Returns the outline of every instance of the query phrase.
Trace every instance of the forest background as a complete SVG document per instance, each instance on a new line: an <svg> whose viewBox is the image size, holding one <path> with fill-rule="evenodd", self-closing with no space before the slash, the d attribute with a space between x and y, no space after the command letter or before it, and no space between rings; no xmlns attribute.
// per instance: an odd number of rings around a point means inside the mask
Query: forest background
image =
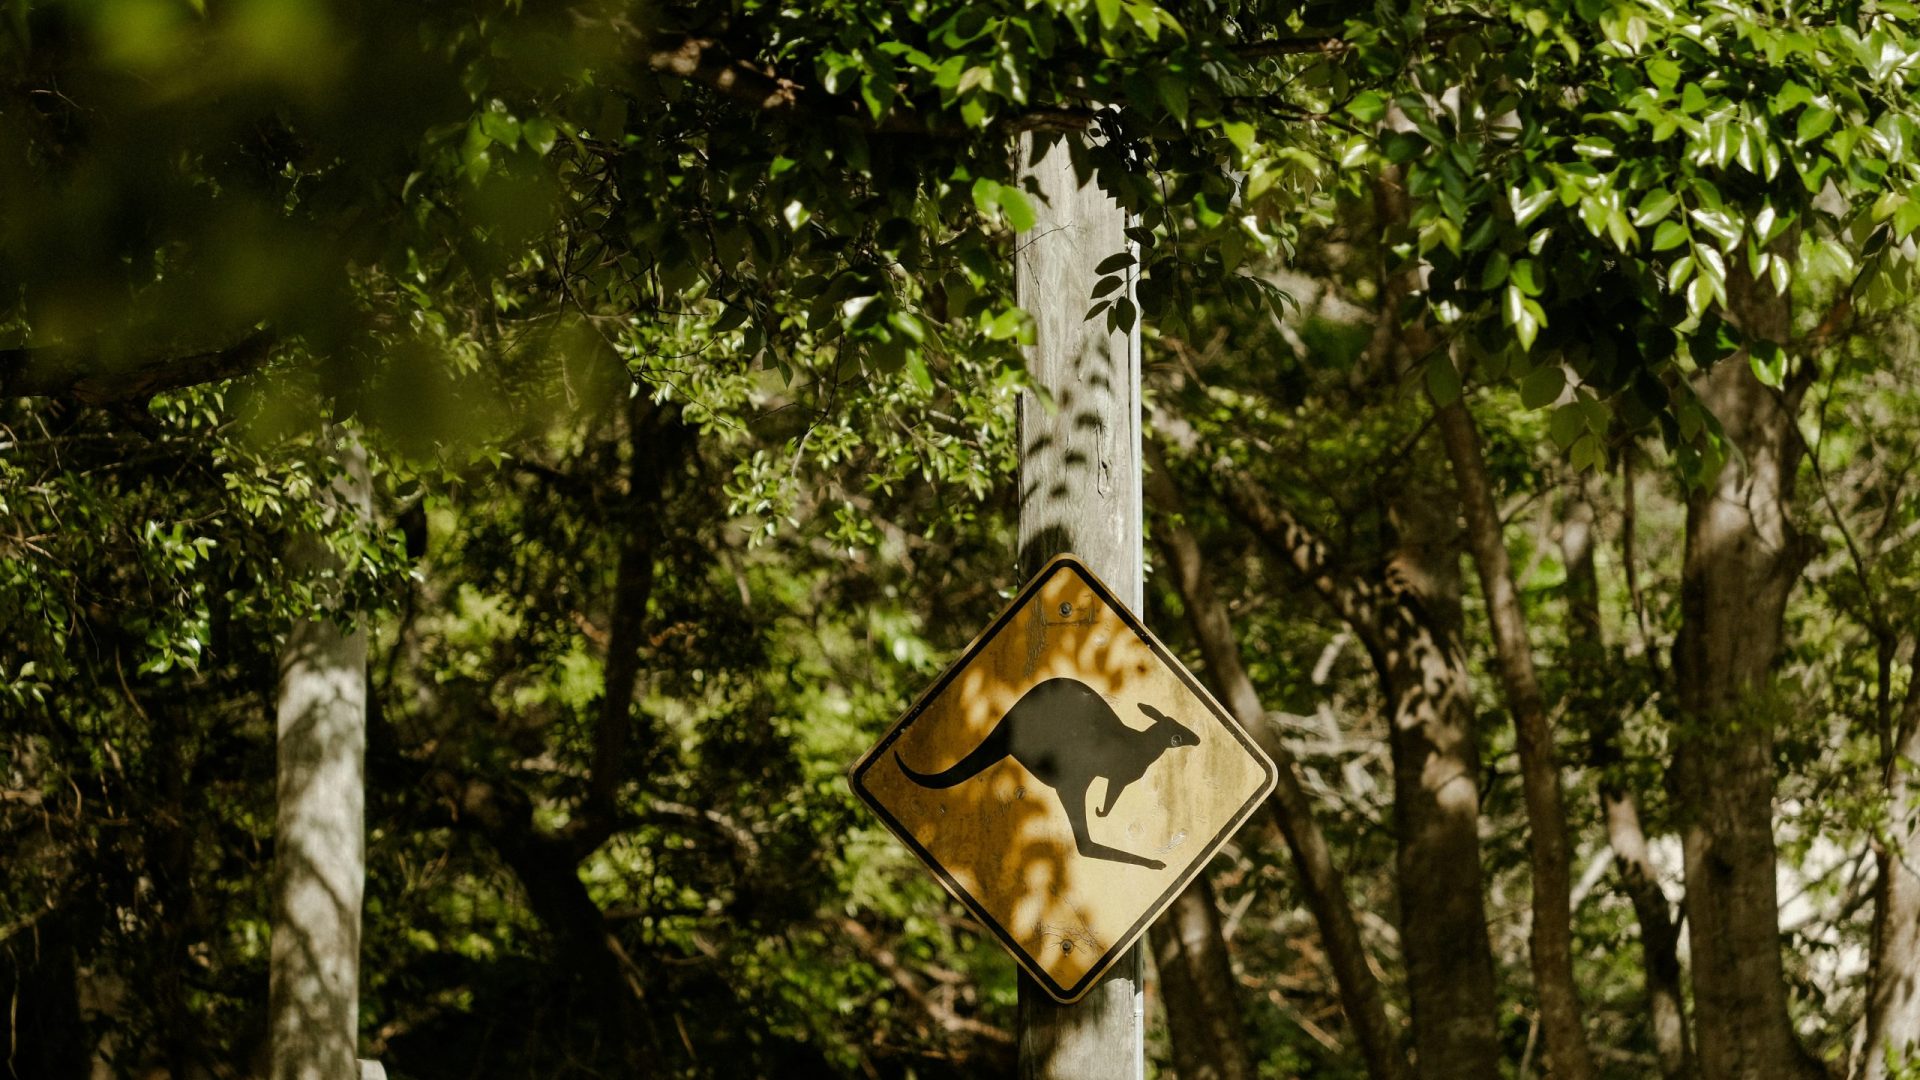
<svg viewBox="0 0 1920 1080"><path fill-rule="evenodd" d="M1920 209L1920 13L1906 1L1537 0L1346 4L822 0L819 4L312 0L7 0L0 51L0 1009L7 1076L239 1077L268 1061L278 708L289 641L325 640L365 698L365 894L359 1051L397 1076L981 1076L1013 1061L1013 966L854 801L842 771L1018 586L1016 401L1033 320L1014 303L1012 257L1036 214L1020 155L1066 138L1083 173L1132 215L1086 315L1144 336L1150 568L1145 616L1282 763L1280 790L1150 935L1151 1069L1179 1077L1920 1077L1920 728L1915 271Z"/></svg>

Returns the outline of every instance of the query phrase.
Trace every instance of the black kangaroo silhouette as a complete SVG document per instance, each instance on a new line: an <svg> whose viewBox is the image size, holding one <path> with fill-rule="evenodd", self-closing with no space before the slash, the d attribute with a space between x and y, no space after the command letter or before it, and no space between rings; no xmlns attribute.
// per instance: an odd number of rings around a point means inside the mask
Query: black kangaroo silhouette
<svg viewBox="0 0 1920 1080"><path fill-rule="evenodd" d="M1127 786L1140 778L1168 749L1198 744L1198 735L1150 705L1139 704L1140 710L1155 721L1146 731L1128 727L1096 691L1075 679L1062 677L1042 682L1023 695L978 746L950 768L929 775L909 768L896 750L894 756L901 771L917 785L932 789L948 789L968 780L1010 756L1037 779L1055 790L1069 819L1080 855L1163 870L1165 863L1095 842L1090 836L1086 814L1088 790L1096 776L1107 779L1105 804L1095 813L1105 818Z"/></svg>

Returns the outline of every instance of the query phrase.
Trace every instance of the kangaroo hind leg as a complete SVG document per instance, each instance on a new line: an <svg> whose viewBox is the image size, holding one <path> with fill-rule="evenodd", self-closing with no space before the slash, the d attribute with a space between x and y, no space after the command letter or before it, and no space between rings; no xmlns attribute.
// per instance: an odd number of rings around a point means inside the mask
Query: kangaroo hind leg
<svg viewBox="0 0 1920 1080"><path fill-rule="evenodd" d="M1058 791L1074 834L1077 850L1084 857L1135 865L1157 870L1164 869L1165 863L1098 843L1091 838L1086 812L1086 787L1082 786L1077 791L1070 788Z"/></svg>

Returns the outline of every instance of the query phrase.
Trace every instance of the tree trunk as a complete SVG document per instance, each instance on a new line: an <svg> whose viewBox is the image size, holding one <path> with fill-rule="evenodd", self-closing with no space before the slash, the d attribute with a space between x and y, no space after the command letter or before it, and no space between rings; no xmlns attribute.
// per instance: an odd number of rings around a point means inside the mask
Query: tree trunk
<svg viewBox="0 0 1920 1080"><path fill-rule="evenodd" d="M1620 882L1634 909L1639 929L1650 1024L1662 1080L1686 1080L1694 1074L1677 948L1679 932L1651 861L1636 795L1611 773L1624 759L1620 746L1618 709L1606 700L1602 687L1608 676L1594 557L1594 513L1583 491L1570 498L1563 520L1560 540L1565 566L1574 707L1587 713L1591 734L1590 763L1599 779L1599 799Z"/></svg>
<svg viewBox="0 0 1920 1080"><path fill-rule="evenodd" d="M619 791L627 776L627 757L633 729L633 698L640 674L658 550L664 538L664 500L669 474L680 465L689 446L690 434L682 424L680 408L654 402L645 395L636 395L628 404L626 490L614 523L620 531L614 590L609 612L605 660L586 800L566 832L576 863L585 859L614 834L619 814Z"/></svg>
<svg viewBox="0 0 1920 1080"><path fill-rule="evenodd" d="M1035 316L1035 343L1027 352L1029 376L1052 397L1052 409L1033 394L1023 394L1019 402L1020 474L1019 562L1026 577L1058 553L1073 552L1136 612L1141 607L1143 535L1140 488L1140 348L1137 319L1131 332L1111 332L1103 321L1083 318L1103 260L1128 248L1125 212L1093 184L1081 185L1071 161L1068 137L1056 137L1043 156L1037 156L1043 138L1028 133L1019 142L1022 175L1036 184L1042 201L1034 231L1024 236L1015 267L1019 304ZM1138 946L1119 958L1081 1001L1071 1006L1055 1003L1023 973L1019 976L1018 1031L1021 1076L1040 1080L1128 1080L1144 1074L1142 963ZM1118 296L1132 298L1131 283Z"/></svg>
<svg viewBox="0 0 1920 1080"><path fill-rule="evenodd" d="M1498 1075L1495 978L1484 909L1479 836L1479 768L1469 674L1460 639L1461 593L1459 534L1451 503L1426 492L1404 494L1390 508L1400 540L1387 565L1389 603L1381 610L1374 651L1390 707L1401 934L1413 1015L1416 1064L1420 1075L1433 1080L1471 1080Z"/></svg>
<svg viewBox="0 0 1920 1080"><path fill-rule="evenodd" d="M1698 381L1699 396L1723 426L1728 460L1716 476L1689 493L1681 601L1683 622L1674 646L1675 675L1685 724L1674 749L1675 803L1683 823L1687 886L1686 905L1701 1070L1713 1080L1754 1080L1825 1075L1797 1038L1789 1015L1779 936L1775 849L1772 831L1774 781L1772 704L1768 699L1770 671L1782 644L1784 607L1802 565L1801 546L1787 515L1799 445L1794 423L1801 388L1779 393L1757 381L1743 353L1715 363ZM1784 299L1758 297L1758 286L1735 281L1741 328L1749 337L1785 342L1788 328Z"/></svg>
<svg viewBox="0 0 1920 1080"><path fill-rule="evenodd" d="M1867 1011L1865 1080L1891 1080L1920 1062L1920 957L1920 790L1914 783L1915 770L1920 768L1920 678L1912 678L1883 769L1886 798L1885 834L1874 846L1878 875L1875 893Z"/></svg>
<svg viewBox="0 0 1920 1080"><path fill-rule="evenodd" d="M293 623L281 660L277 707L278 810L275 839L270 994L271 1074L274 1080L338 1080L358 1076L357 1043L360 920L364 875L364 773L367 641L364 629L348 630L324 611ZM334 449L341 476L319 496L334 527L366 520L371 512L371 491L365 449L352 437L340 437ZM296 536L289 544L288 566L294 576L312 581L339 567L319 536Z"/></svg>
<svg viewBox="0 0 1920 1080"><path fill-rule="evenodd" d="M1424 1078L1496 1076L1498 1056L1494 970L1485 917L1479 843L1479 770L1470 679L1460 635L1460 542L1456 501L1413 480L1387 507L1400 542L1388 561L1384 593L1376 606L1370 653L1382 677L1392 714L1390 737L1395 775L1395 816L1402 938L1413 1010L1417 1069ZM1425 358L1437 345L1424 323L1400 319L1401 304L1418 286L1414 267L1402 264L1382 245L1376 250L1381 291L1369 354L1395 377ZM1408 221L1404 170L1395 167L1378 176L1373 186L1378 228Z"/></svg>
<svg viewBox="0 0 1920 1080"><path fill-rule="evenodd" d="M1467 536L1486 601L1500 679L1514 722L1527 816L1532 890L1531 962L1551 1076L1565 1080L1590 1080L1594 1073L1572 967L1570 855L1558 762L1534 665L1526 617L1521 605L1477 432L1462 400L1438 407L1438 425L1452 466L1467 525Z"/></svg>
<svg viewBox="0 0 1920 1080"><path fill-rule="evenodd" d="M1180 1080L1252 1080L1259 1075L1250 1053L1239 1000L1213 891L1204 872L1187 887L1149 931L1168 1023L1175 1073Z"/></svg>
<svg viewBox="0 0 1920 1080"><path fill-rule="evenodd" d="M0 1040L0 1076L13 1080L29 1080L36 1077L63 1078L88 1077L93 1057L90 1033L81 1002L80 952L72 924L79 922L62 904L25 931L0 939ZM89 919L82 927L98 924Z"/></svg>
<svg viewBox="0 0 1920 1080"><path fill-rule="evenodd" d="M191 776L193 761L186 748L189 724L180 710L156 703L149 711L155 734L151 753L159 768L155 806L145 815L147 831L143 848L158 914L150 933L157 965L146 991L162 1027L157 1039L171 1076L186 1077L194 1074L200 1045L199 1014L191 1005L187 975L193 966L190 949L198 928L193 870L198 832L193 825L199 793Z"/></svg>
<svg viewBox="0 0 1920 1080"><path fill-rule="evenodd" d="M1293 857L1302 892L1316 921L1348 1022L1353 1029L1370 1076L1377 1080L1398 1080L1407 1073L1407 1063L1396 1032L1387 1015L1380 986L1369 965L1367 953L1343 881L1299 777L1299 768L1290 750L1273 733L1256 690L1245 669L1228 614L1220 602L1198 542L1180 519L1181 501L1161 455L1156 452L1147 482L1153 502L1164 512L1154 532L1201 650L1212 687L1244 727L1254 734L1277 765L1278 781L1268 804Z"/></svg>

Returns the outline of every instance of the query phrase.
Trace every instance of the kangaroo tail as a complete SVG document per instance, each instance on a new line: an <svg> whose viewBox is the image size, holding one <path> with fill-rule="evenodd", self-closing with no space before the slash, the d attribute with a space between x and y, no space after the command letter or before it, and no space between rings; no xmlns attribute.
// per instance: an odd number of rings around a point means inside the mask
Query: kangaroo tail
<svg viewBox="0 0 1920 1080"><path fill-rule="evenodd" d="M1006 756L1008 752L1008 738L1004 722L957 763L944 770L930 774L917 771L907 765L896 750L894 756L896 763L903 773L917 785L932 789L944 789L954 787L979 774Z"/></svg>

